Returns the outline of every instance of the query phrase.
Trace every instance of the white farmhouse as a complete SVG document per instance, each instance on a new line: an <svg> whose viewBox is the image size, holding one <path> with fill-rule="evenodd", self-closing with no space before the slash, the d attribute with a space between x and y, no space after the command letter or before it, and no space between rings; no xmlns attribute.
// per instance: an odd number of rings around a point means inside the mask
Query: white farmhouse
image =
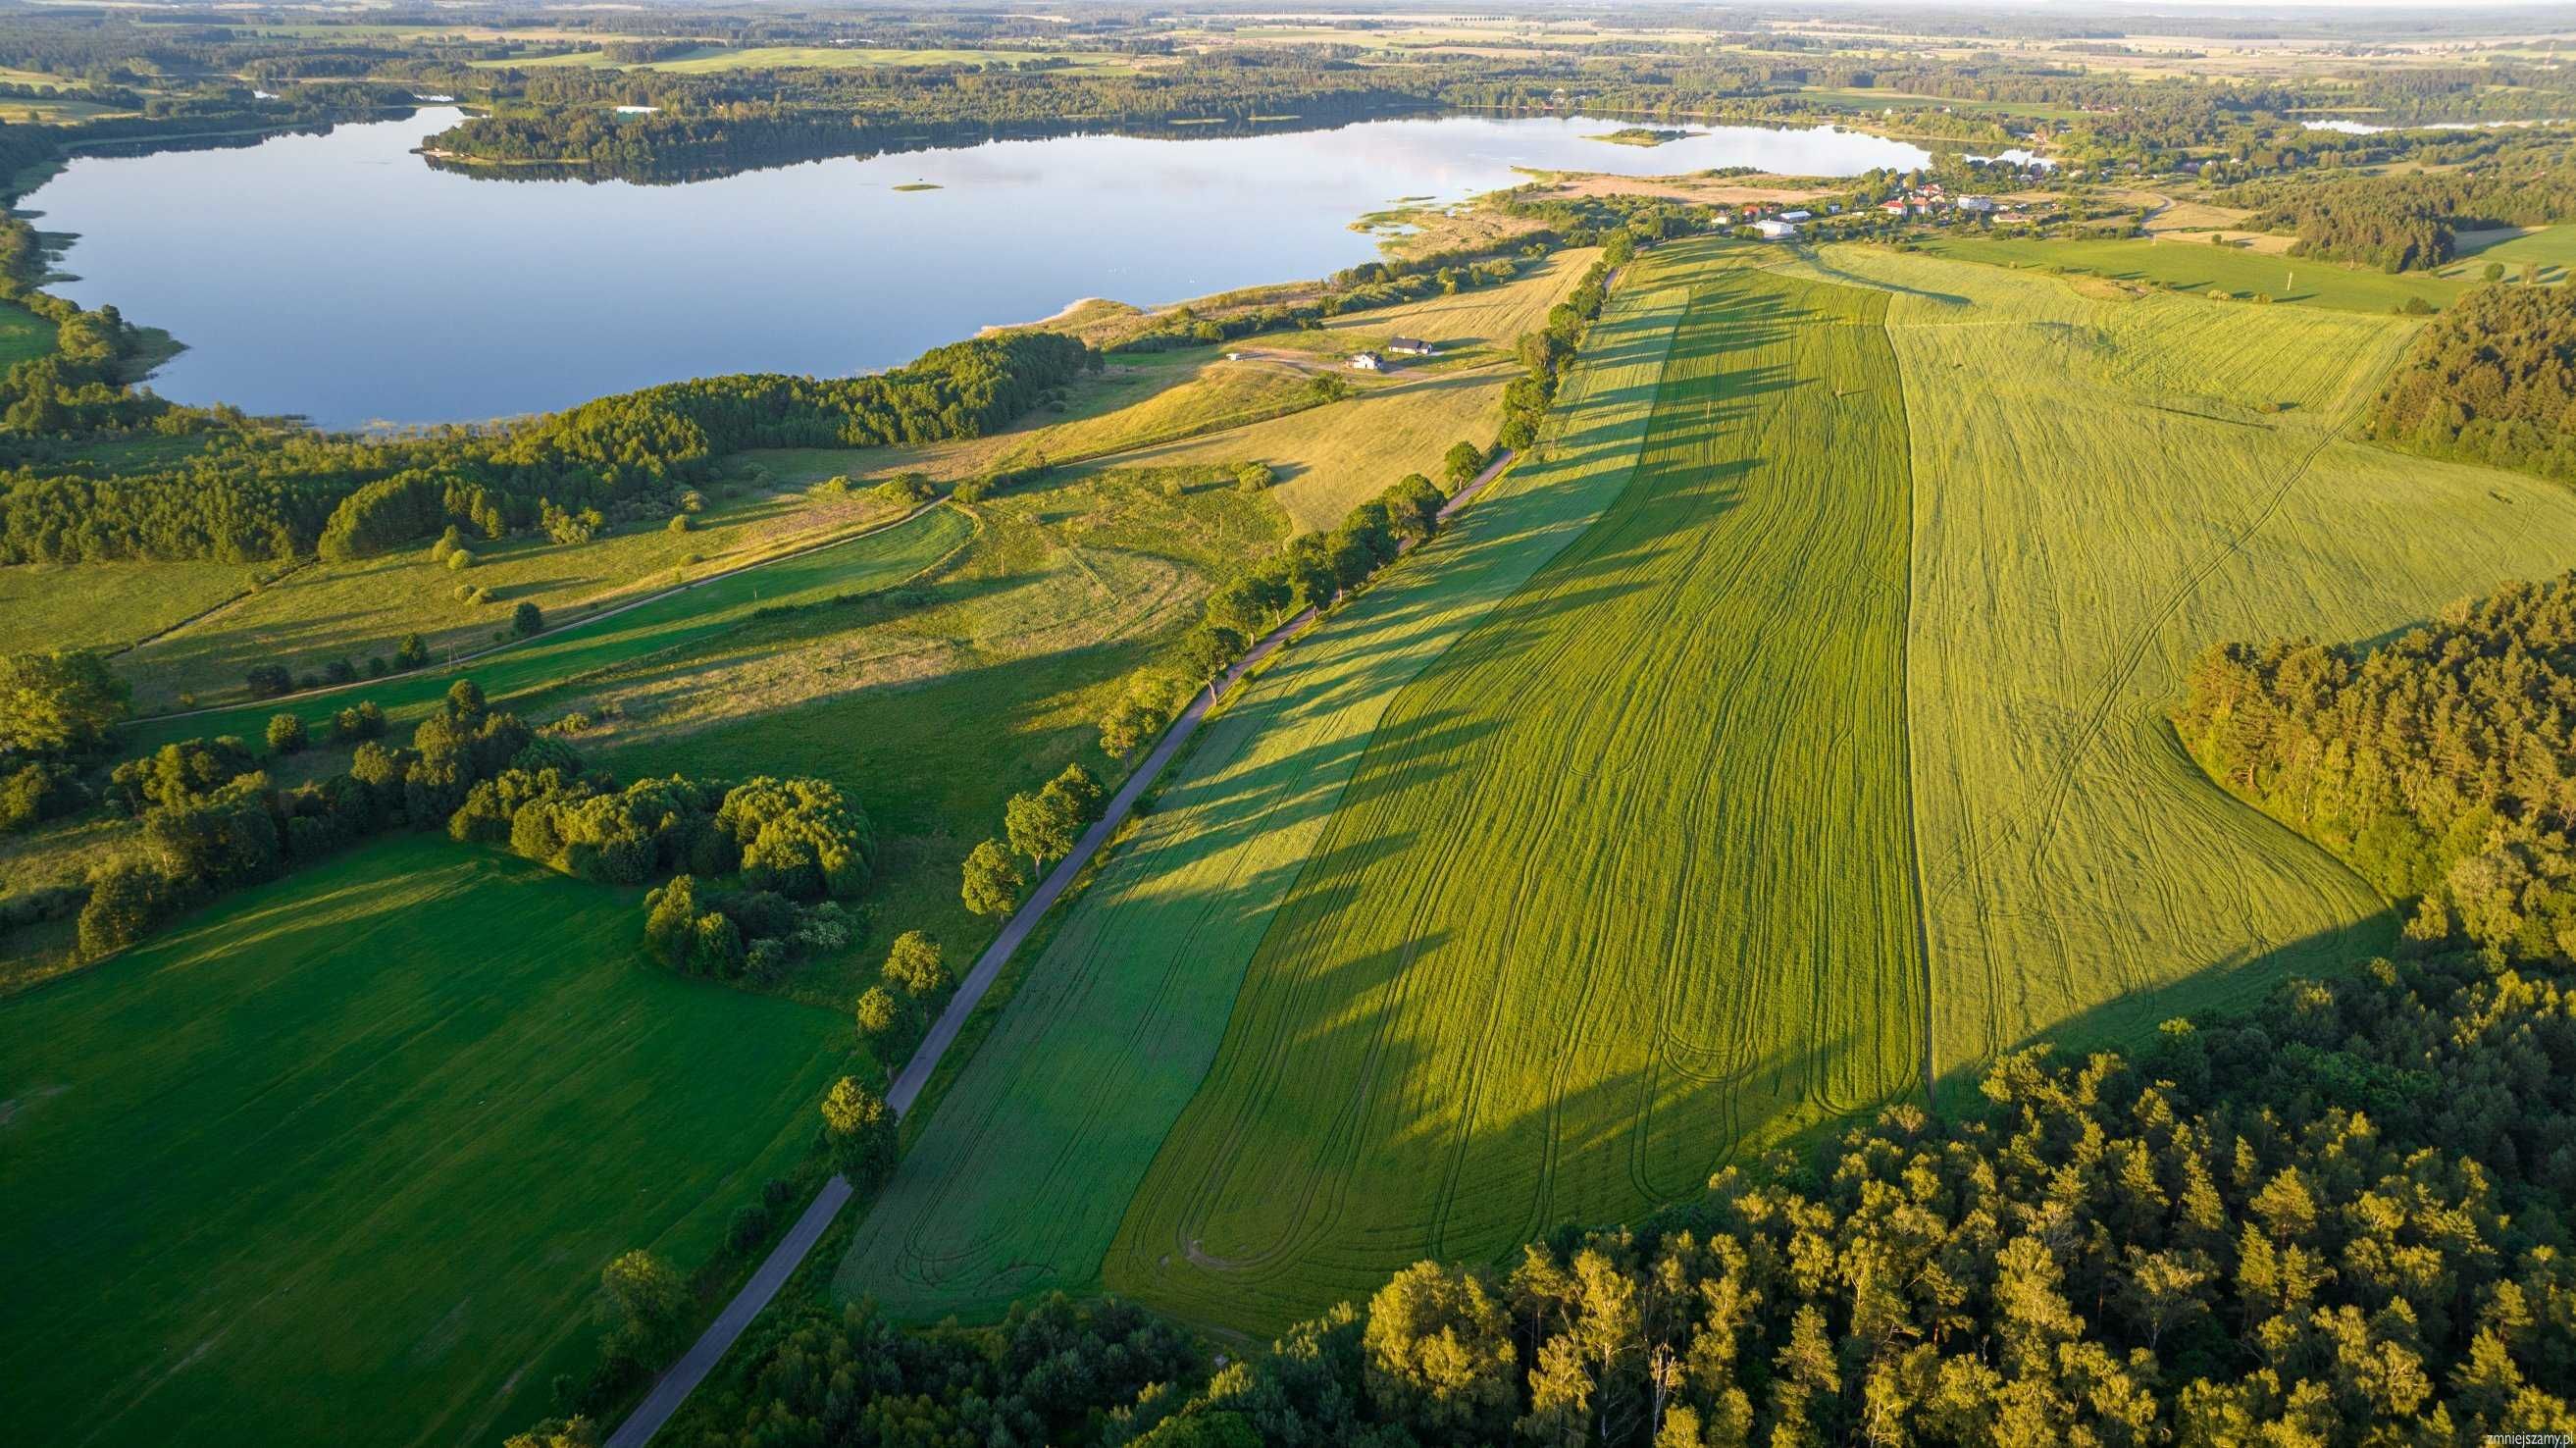
<svg viewBox="0 0 2576 1448"><path fill-rule="evenodd" d="M1784 240L1794 237L1799 229L1795 224L1785 220L1773 219L1765 219L1755 223L1755 230L1765 240Z"/></svg>
<svg viewBox="0 0 2576 1448"><path fill-rule="evenodd" d="M1353 355L1348 362L1350 369L1375 372L1383 369L1383 361L1376 353L1364 351Z"/></svg>

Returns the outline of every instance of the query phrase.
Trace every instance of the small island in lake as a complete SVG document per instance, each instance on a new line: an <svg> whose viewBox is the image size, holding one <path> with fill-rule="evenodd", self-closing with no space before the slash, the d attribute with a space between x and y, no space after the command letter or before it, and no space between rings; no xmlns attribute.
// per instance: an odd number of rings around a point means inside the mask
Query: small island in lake
<svg viewBox="0 0 2576 1448"><path fill-rule="evenodd" d="M921 182L917 181L912 183L903 183L895 185L891 189L897 192L917 192L944 189L936 183Z"/></svg>
<svg viewBox="0 0 2576 1448"><path fill-rule="evenodd" d="M1587 138L1617 144L1647 147L1657 146L1687 138L1698 133L1685 129L1663 129L1647 127L1627 127L1612 132L1591 136Z"/></svg>

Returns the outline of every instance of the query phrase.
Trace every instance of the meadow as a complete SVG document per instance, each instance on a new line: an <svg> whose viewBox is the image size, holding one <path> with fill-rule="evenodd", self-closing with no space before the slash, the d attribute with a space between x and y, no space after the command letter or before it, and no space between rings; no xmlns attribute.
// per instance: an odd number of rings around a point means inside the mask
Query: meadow
<svg viewBox="0 0 2576 1448"><path fill-rule="evenodd" d="M2066 280L1855 247L1824 252L1830 275L1890 288L1888 325L1904 379L1917 495L1909 672L1916 797L1940 1074L1962 1073L2038 1035L2074 1044L2135 1035L2176 1014L2245 997L2285 973L2331 969L2389 944L2385 903L2339 864L2218 790L2183 756L2163 716L2192 660L2214 640L2304 634L2333 639L2376 637L2507 579L2558 572L2576 546L2576 493L2531 478L2404 457L2348 440L2345 430L2413 329L2405 319L2225 304L2178 296L2090 297Z"/></svg>
<svg viewBox="0 0 2576 1448"><path fill-rule="evenodd" d="M863 493L828 501L735 480L712 488L690 532L673 532L655 522L627 523L584 544L558 544L535 532L496 542L474 541L474 565L461 573L432 558L428 544L355 562L310 562L214 614L136 648L119 663L135 687L137 712L151 713L247 698L244 671L253 664L284 661L300 675L343 657L362 667L370 656L392 657L405 635L418 632L435 660L491 646L520 602L534 602L558 626L677 582L787 551L900 514L901 509ZM459 587L484 588L487 601L459 600ZM179 579L209 565L130 565L171 568Z"/></svg>
<svg viewBox="0 0 2576 1448"><path fill-rule="evenodd" d="M667 593L603 618L550 632L491 655L457 665L386 677L321 694L138 721L121 731L126 750L140 754L171 740L229 734L256 740L273 713L295 713L319 729L340 709L371 698L399 724L427 711L458 677L470 677L496 702L580 679L596 671L696 645L741 626L767 610L802 607L892 586L946 558L972 536L973 519L946 505L873 533Z"/></svg>
<svg viewBox="0 0 2576 1448"><path fill-rule="evenodd" d="M2565 283L2576 264L2576 224L2524 229L2489 241L2472 249L2464 247L2461 259L2440 270L2442 275L2464 280L2477 280L2488 263L2503 263L2509 276L2518 278L2525 264L2538 263L2543 284Z"/></svg>
<svg viewBox="0 0 2576 1448"><path fill-rule="evenodd" d="M959 962L970 957L995 926L963 910L958 869L975 842L999 831L1004 801L1077 761L1106 781L1124 772L1097 747L1098 722L1123 691L1127 674L1195 620L1211 583L1239 561L1274 549L1286 531L1275 506L1224 479L1189 482L1174 495L1169 475L1070 472L978 502L974 541L906 587L846 605L770 619L687 652L602 673L557 698L602 719L583 742L623 774L676 771L723 776L759 769L833 779L870 811L881 845L870 901L884 927L847 960L802 971L785 989L802 998L843 1005L871 979L886 938L905 929L929 930Z"/></svg>
<svg viewBox="0 0 2576 1448"><path fill-rule="evenodd" d="M930 1112L891 1184L862 1224L834 1282L840 1297L871 1296L907 1318L996 1314L1014 1296L1051 1287L1093 1288L1128 1201L1215 1054L1246 965L1314 848L1384 711L1400 689L1583 531L1627 484L1644 434L1667 346L1688 291L1639 283L1616 293L1567 385L1567 403L1585 422L1544 461L1519 464L1429 546L1287 650L1225 705L1167 774L1153 805L1069 908L979 1049Z"/></svg>
<svg viewBox="0 0 2576 1448"><path fill-rule="evenodd" d="M0 368L47 354L54 349L58 329L53 323L15 302L0 301Z"/></svg>
<svg viewBox="0 0 2576 1448"><path fill-rule="evenodd" d="M2440 308L2462 290L2459 281L2427 273L2392 274L2335 262L2290 257L2199 240L2106 239L2057 240L1945 234L1922 242L1922 250L1935 256L2007 267L2059 268L2202 295L2219 290L2242 302L2267 294L2276 304L2385 314L2415 299Z"/></svg>
<svg viewBox="0 0 2576 1448"><path fill-rule="evenodd" d="M0 653L74 647L120 649L234 599L253 584L253 565L210 562L27 564L0 567Z"/></svg>
<svg viewBox="0 0 2576 1448"><path fill-rule="evenodd" d="M28 1442L484 1443L547 1410L553 1375L584 1370L593 1350L587 1307L607 1260L641 1246L687 1268L714 1251L730 1213L805 1154L816 1100L855 1059L845 1017L675 977L640 956L637 893L578 882L436 837L386 842L220 904L180 931L75 978L0 1005L0 1143L12 1190L0 1240L14 1301L0 1321L0 1350L12 1365L12 1431Z"/></svg>

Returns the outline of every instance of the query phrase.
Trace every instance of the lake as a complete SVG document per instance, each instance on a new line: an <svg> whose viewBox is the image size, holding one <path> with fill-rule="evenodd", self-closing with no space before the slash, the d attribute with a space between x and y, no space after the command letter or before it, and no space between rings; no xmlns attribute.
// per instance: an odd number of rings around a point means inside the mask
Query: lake
<svg viewBox="0 0 2576 1448"><path fill-rule="evenodd" d="M1629 123L1606 119L1447 116L1369 121L1334 129L1188 139L1080 135L807 163L680 185L497 179L434 169L412 150L461 114L436 106L399 120L341 126L326 136L279 136L246 148L80 159L24 201L43 229L79 235L61 265L80 279L52 288L88 307L113 302L130 321L168 329L189 348L152 377L161 395L189 403L231 402L255 414L300 413L327 427L479 420L556 408L657 382L744 370L846 375L896 364L990 324L1036 320L1088 295L1157 304L1242 286L1312 277L1376 258L1376 241L1349 224L1404 197L1452 201L1521 182L1515 166L1661 176L1729 165L1816 176L1928 165L1930 153L1904 142L1831 128L1718 127L1650 149L1587 139Z"/></svg>

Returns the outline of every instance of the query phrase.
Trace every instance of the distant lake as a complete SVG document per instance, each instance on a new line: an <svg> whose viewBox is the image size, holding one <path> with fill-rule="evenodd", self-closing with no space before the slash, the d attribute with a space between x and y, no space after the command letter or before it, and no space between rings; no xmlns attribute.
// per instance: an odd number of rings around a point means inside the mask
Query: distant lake
<svg viewBox="0 0 2576 1448"><path fill-rule="evenodd" d="M1519 183L1515 166L1660 176L1733 165L1815 176L1927 165L1931 154L1911 144L1832 128L1717 127L1656 148L1588 140L1629 122L1592 118L1427 117L1368 121L1335 129L1184 139L1082 135L813 162L680 185L493 179L434 169L411 151L462 113L445 107L237 149L78 159L24 202L45 230L79 234L62 265L80 279L56 289L88 307L113 302L130 321L166 328L189 347L150 381L166 398L309 416L324 426L480 420L550 409L662 381L743 370L845 375L892 365L990 324L1037 320L1089 295L1151 305L1258 283L1308 278L1377 258L1376 242L1349 223L1406 197L1449 201Z"/></svg>

